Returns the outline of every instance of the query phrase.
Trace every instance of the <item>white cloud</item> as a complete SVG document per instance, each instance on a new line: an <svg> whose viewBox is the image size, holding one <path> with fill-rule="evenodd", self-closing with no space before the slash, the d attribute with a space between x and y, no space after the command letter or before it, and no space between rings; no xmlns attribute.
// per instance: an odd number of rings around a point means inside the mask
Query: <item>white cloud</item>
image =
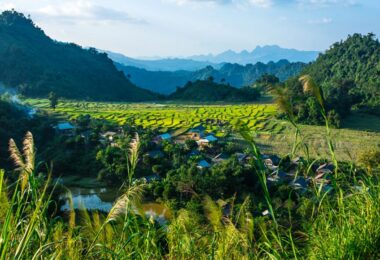
<svg viewBox="0 0 380 260"><path fill-rule="evenodd" d="M9 10L13 9L14 8L15 8L14 4L10 3L0 3L0 11Z"/></svg>
<svg viewBox="0 0 380 260"><path fill-rule="evenodd" d="M321 7L340 6L352 6L357 4L357 1L355 0L297 0L298 3L302 6Z"/></svg>
<svg viewBox="0 0 380 260"><path fill-rule="evenodd" d="M272 6L273 2L273 0L169 0L169 2L173 2L179 5L182 5L190 3L197 4L195 3L202 4L207 4L222 5L235 4L239 5L244 4L264 8Z"/></svg>
<svg viewBox="0 0 380 260"><path fill-rule="evenodd" d="M272 6L274 4L272 0L249 0L249 3L255 6L266 8Z"/></svg>
<svg viewBox="0 0 380 260"><path fill-rule="evenodd" d="M310 20L307 22L310 24L328 24L332 23L333 19L332 21L332 18L325 17L320 19Z"/></svg>
<svg viewBox="0 0 380 260"><path fill-rule="evenodd" d="M135 18L131 16L126 12L104 7L99 5L95 5L89 1L81 0L75 1L66 1L61 4L50 5L44 6L40 8L34 13L45 18L52 18L62 20L68 22L84 22L99 23L116 21L120 22L139 23L146 23L145 20Z"/></svg>
<svg viewBox="0 0 380 260"><path fill-rule="evenodd" d="M266 8L274 6L283 5L297 5L305 7L329 7L334 5L345 6L352 6L357 4L357 0L163 0L163 1L175 3L179 5L190 4L188 3L197 4L202 4L225 5L231 4L238 5L248 5L258 7Z"/></svg>

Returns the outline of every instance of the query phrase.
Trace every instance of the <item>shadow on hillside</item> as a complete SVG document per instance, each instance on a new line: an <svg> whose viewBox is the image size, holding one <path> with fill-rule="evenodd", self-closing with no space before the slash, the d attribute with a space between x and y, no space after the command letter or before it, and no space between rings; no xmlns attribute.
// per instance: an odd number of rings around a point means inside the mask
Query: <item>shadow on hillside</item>
<svg viewBox="0 0 380 260"><path fill-rule="evenodd" d="M358 113L354 113L348 117L344 120L342 124L342 128L350 129L367 131L380 133L380 117L378 116L366 114Z"/></svg>

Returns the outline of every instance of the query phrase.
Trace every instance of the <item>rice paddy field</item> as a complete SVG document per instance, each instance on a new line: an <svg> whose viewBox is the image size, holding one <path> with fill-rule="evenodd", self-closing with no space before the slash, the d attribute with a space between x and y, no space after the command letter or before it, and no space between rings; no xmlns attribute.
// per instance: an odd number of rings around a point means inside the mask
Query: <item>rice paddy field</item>
<svg viewBox="0 0 380 260"><path fill-rule="evenodd" d="M286 121L275 119L276 106L270 103L266 104L188 104L166 103L161 104L149 103L116 103L94 102L61 101L54 111L49 107L49 101L45 99L26 99L26 103L36 108L52 113L63 120L75 120L78 116L87 114L94 118L116 122L121 125L128 124L133 124L148 128L156 129L162 132L169 132L175 136L184 133L191 128L201 124L206 127L207 131L212 132L218 137L222 137L230 133L233 125L240 121L256 134L258 142L266 152L283 155L289 152L293 143L293 129ZM380 145L380 117L359 115L354 114L346 120L342 129L335 129L331 132L334 138L337 155L339 160L355 160L359 152L366 148ZM301 126L303 138L308 145L312 156L322 158L328 156L328 149L325 137L325 128L321 126L306 126ZM236 142L244 143L238 136L233 134Z"/></svg>

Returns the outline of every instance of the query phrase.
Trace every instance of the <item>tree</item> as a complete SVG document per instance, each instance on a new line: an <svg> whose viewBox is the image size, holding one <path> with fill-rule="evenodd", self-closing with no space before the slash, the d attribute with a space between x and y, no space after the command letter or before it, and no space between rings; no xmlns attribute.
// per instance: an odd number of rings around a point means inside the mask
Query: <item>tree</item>
<svg viewBox="0 0 380 260"><path fill-rule="evenodd" d="M160 176L162 173L162 165L153 165L152 168L152 172L155 174Z"/></svg>
<svg viewBox="0 0 380 260"><path fill-rule="evenodd" d="M213 82L214 81L214 77L213 76L209 76L207 79L208 81Z"/></svg>
<svg viewBox="0 0 380 260"><path fill-rule="evenodd" d="M58 104L58 97L55 92L50 92L48 96L48 98L50 102L50 107L54 109L55 109Z"/></svg>
<svg viewBox="0 0 380 260"><path fill-rule="evenodd" d="M191 150L196 148L197 146L197 145L196 141L191 139L187 139L185 142L185 146L187 150Z"/></svg>

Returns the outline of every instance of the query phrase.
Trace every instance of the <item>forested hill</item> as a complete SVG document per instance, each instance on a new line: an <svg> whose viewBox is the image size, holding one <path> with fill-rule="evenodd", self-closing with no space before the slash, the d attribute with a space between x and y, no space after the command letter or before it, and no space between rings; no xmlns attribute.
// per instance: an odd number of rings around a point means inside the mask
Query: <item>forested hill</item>
<svg viewBox="0 0 380 260"><path fill-rule="evenodd" d="M58 96L73 99L81 99L117 101L135 101L156 99L156 95L144 89L138 88L129 81L122 72L118 71L106 54L100 54L94 49L84 49L77 45L70 43L63 43L52 40L39 28L34 25L33 21L22 14L14 11L5 11L0 16L0 81L7 86L16 88L21 94L34 97L45 97L51 91L56 92Z"/></svg>
<svg viewBox="0 0 380 260"><path fill-rule="evenodd" d="M342 87L341 82L346 82L349 88L347 93L351 96L353 104L358 104L359 107L368 109L380 115L380 44L373 34L363 35L355 34L342 41L334 44L325 54L320 56L317 60L305 69L304 74L310 74L318 83L322 85L328 97L337 88Z"/></svg>
<svg viewBox="0 0 380 260"><path fill-rule="evenodd" d="M286 60L281 60L277 62L270 62L266 64L259 62L253 65L249 64L244 66L237 64L224 64L220 69L208 66L203 69L195 71L186 71L182 70L178 71L150 71L130 66L126 66L116 63L117 68L123 71L126 75L130 77L131 81L140 86L150 90L164 94L168 94L174 92L177 86L182 86L189 81L203 80L209 78L211 75L215 80L215 82L228 83L233 86L238 88L251 85L264 74L271 74L276 76L282 81L299 74L301 70L305 69L306 64L299 62L291 63Z"/></svg>
<svg viewBox="0 0 380 260"><path fill-rule="evenodd" d="M176 92L172 93L168 98L171 100L189 101L202 102L212 102L216 101L231 102L248 102L256 100L260 95L259 91L255 89L250 87L246 87L238 89L231 86L230 85L215 83L213 78L211 77L206 80L198 80L194 82L188 82L185 86L181 88L177 88Z"/></svg>
<svg viewBox="0 0 380 260"><path fill-rule="evenodd" d="M301 75L309 74L322 88L327 108L332 114L336 114L341 118L345 117L353 109L378 115L380 115L380 44L373 34L363 35L355 34L348 37L346 40L336 43L316 60L304 69L299 76L289 79L286 84L290 90L290 95L294 101L295 112L299 120L309 123L321 123L323 120L316 111L318 107L315 99L311 96L302 94L302 87L297 78Z"/></svg>

